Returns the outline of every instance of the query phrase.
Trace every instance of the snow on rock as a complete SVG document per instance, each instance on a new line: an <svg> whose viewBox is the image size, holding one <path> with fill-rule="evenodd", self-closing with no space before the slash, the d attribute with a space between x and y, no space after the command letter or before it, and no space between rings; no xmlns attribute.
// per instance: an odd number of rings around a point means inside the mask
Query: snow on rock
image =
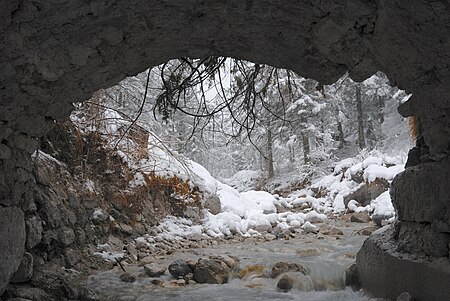
<svg viewBox="0 0 450 301"><path fill-rule="evenodd" d="M308 221L306 222L305 222L301 228L306 232L309 233L315 233L319 231L319 228L316 226L312 224Z"/></svg>
<svg viewBox="0 0 450 301"><path fill-rule="evenodd" d="M352 158L348 158L346 159L345 159L336 164L335 168L334 169L334 173L337 174L341 173L343 170L347 169L355 164L355 160Z"/></svg>
<svg viewBox="0 0 450 301"><path fill-rule="evenodd" d="M342 195L338 194L335 198L333 204L333 211L337 213L344 213L346 208L345 209L344 199Z"/></svg>
<svg viewBox="0 0 450 301"><path fill-rule="evenodd" d="M276 212L276 208L274 204L277 201L273 195L267 192L263 191L256 191L252 190L252 191L245 192L240 194L242 196L246 199L260 206L263 211L264 214L274 213Z"/></svg>
<svg viewBox="0 0 450 301"><path fill-rule="evenodd" d="M369 167L371 165L381 165L383 161L383 159L379 157L375 157L371 156L367 158L362 162L362 167L365 168Z"/></svg>
<svg viewBox="0 0 450 301"><path fill-rule="evenodd" d="M105 260L106 261L112 262L116 262L116 260L120 260L119 261L125 257L125 254L122 252L111 252L104 251L100 252L94 252L93 255L98 256L99 256Z"/></svg>
<svg viewBox="0 0 450 301"><path fill-rule="evenodd" d="M378 165L369 165L365 170L363 176L365 181L372 182L377 178L384 179L385 179L389 181L392 181L395 176L399 173L405 170L403 165L396 165L389 167L382 166Z"/></svg>
<svg viewBox="0 0 450 301"><path fill-rule="evenodd" d="M386 191L379 196L373 201L371 205L374 209L373 211L373 215L388 216L393 216L395 211L393 210L395 210L392 204L390 196L389 191Z"/></svg>

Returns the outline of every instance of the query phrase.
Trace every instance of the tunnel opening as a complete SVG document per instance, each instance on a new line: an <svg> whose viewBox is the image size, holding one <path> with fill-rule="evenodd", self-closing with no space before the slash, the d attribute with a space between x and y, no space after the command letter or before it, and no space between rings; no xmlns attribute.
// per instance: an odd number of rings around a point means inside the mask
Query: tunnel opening
<svg viewBox="0 0 450 301"><path fill-rule="evenodd" d="M321 86L316 81L305 79L286 70L239 61L222 65L223 78L230 78L234 64L246 64L226 82L206 76L201 84L196 78L188 89L172 96L165 107L159 108L161 96L168 92L167 80L183 83L185 78L200 71L195 66L176 77L173 70L179 70L181 61L173 61L171 70L164 70L165 64L124 80L117 85L94 93L92 99L76 105L69 121L57 125L42 139L39 150L33 154L34 176L38 184L34 192L38 210L28 216L42 232L28 251L39 262L45 253L48 262L35 264L34 273L52 274L55 262L69 268L90 271L79 255L96 257L90 269L106 269L117 260L142 263L152 256L168 255L181 247L175 241L166 239L170 235L181 239L185 247L193 247L219 239L226 240L249 236L282 239L310 231L334 235L330 229L315 224L349 211L368 217L367 211L380 223L392 222L395 214L391 202L378 206L388 195L378 198L388 187L393 176L379 176L370 180L369 166L381 168L385 171L403 166L410 139L405 120L396 113L396 107L410 97L404 91L391 87L385 75L379 72L361 84L352 81L346 73L333 85ZM198 160L208 171L216 167L215 177L222 175L237 162L249 161L256 156L264 162L268 124L272 126L275 168L271 179L267 166L257 162L244 168L238 166L232 173L237 181L248 173L260 175L248 183L231 182L237 190L224 186L208 187L212 181L199 171ZM336 266L328 259L326 264L333 265L330 276L321 264L304 262L312 271L308 276L315 290L342 290L345 284L342 274L349 262L349 257ZM247 106L240 118L259 112L254 125L238 129L242 136L227 132L238 115L231 105L237 108ZM333 163L361 151L357 119L361 117L367 150L355 158ZM224 107L225 112L217 111L225 129L216 123L195 125L211 116L217 107ZM256 189L272 202L270 206L248 202ZM201 160L211 152L204 140L216 143L216 165ZM305 162L303 139L294 139L307 131L309 136L311 160ZM322 247L297 250L298 256L322 256ZM248 88L264 90L254 94L261 97L262 105L249 101ZM128 291L109 290L101 280L99 286L104 299L109 292L120 295ZM347 194L359 186L372 191L365 197ZM18 283L5 294L11 297L23 296ZM364 115L358 117L355 111L358 97L362 99ZM265 70L250 83L243 79L256 70ZM297 153L298 160L296 167L288 156L289 152ZM307 116L310 123L299 127L288 127L293 124L303 122ZM312 185L325 179L334 177L334 183ZM223 192L238 193L238 198L225 198ZM227 154L237 149L241 157L229 158ZM330 187L341 182L344 187L334 192ZM289 151L281 148L284 143L297 148ZM361 170L343 175L359 164ZM390 150L389 155L368 149ZM64 263L56 261L58 254L64 255ZM356 298L357 294L349 290L343 293ZM163 237L168 244L154 244ZM51 183L57 176L63 185ZM202 209L215 210L213 217ZM168 91L177 90L176 84L171 84ZM344 142L339 139L339 121ZM63 284L69 277L60 274ZM55 286L54 293L62 290L60 286ZM252 144L245 140L254 136ZM369 234L373 228L362 230ZM33 281L42 287L44 282ZM244 124L238 120L236 127ZM180 110L173 104L180 103ZM277 194L278 201L270 194ZM183 133L187 126L193 127Z"/></svg>

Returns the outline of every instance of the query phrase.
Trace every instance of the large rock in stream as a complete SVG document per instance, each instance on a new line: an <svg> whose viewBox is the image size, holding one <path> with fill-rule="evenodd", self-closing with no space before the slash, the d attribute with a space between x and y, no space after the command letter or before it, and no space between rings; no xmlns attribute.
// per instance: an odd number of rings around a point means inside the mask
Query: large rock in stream
<svg viewBox="0 0 450 301"><path fill-rule="evenodd" d="M196 265L194 272L194 280L199 283L222 284L227 282L229 278L230 271L230 267L224 262L220 260L216 259L199 259Z"/></svg>

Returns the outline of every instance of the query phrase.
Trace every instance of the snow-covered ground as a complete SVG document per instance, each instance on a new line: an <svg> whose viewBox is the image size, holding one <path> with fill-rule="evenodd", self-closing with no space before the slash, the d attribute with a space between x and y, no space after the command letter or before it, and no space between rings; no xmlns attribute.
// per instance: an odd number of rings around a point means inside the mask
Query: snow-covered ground
<svg viewBox="0 0 450 301"><path fill-rule="evenodd" d="M348 212L366 212L371 216L378 214L383 216L390 222L396 215L390 199L389 191L384 192L365 206L361 206L354 200L349 201L346 207L343 199L362 186L370 183L379 178L391 182L394 176L404 169L404 158L385 156L377 152L373 152L365 158L357 159L351 158L340 161L335 165L333 173L315 180L310 187L300 190L294 191L286 197L282 197L263 191L253 191L239 192L234 188L213 178L205 168L194 162L190 161L186 163L190 171L190 176L195 178L195 184L200 186L206 192L219 195L221 205L221 212L215 215L205 211L205 216L200 225L193 225L192 221L183 218L169 217L162 222L159 226L158 236L166 240L179 240L206 237L225 237L233 235L249 236L260 236L267 232L275 233L287 229L302 229L307 232L315 231L315 222L322 222ZM351 179L357 174L362 175L364 181L360 184ZM152 244L155 238L148 235L140 239Z"/></svg>

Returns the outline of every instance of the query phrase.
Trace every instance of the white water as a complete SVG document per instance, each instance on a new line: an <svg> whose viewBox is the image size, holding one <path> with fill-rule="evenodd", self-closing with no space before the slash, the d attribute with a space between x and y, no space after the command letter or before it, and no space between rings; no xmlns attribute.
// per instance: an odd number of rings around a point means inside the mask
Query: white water
<svg viewBox="0 0 450 301"><path fill-rule="evenodd" d="M103 300L108 301L187 301L208 300L229 301L233 300L250 301L262 300L335 301L364 301L373 300L360 292L356 292L344 287L345 270L354 262L354 257L364 241L365 237L355 234L356 230L368 225L353 225L349 228L341 227L345 234L338 240L329 236L319 239L312 235L307 235L286 241L280 240L266 242L252 241L248 240L240 243L228 243L214 247L202 249L182 251L158 260L161 263L167 265L172 261L178 258L190 259L204 258L212 254L225 254L237 256L240 260L240 268L250 265L262 264L269 269L274 263L281 261L298 263L306 267L317 291L305 292L295 290L285 293L277 290L276 286L278 279L263 278L233 279L228 283L223 285L197 284L193 285L162 287L150 283L155 278L138 277L135 283L122 283L119 278L121 271L117 269L90 276L87 286L97 291ZM135 275L143 274L143 269L136 266L126 266L127 271ZM171 276L166 272L162 279L169 280Z"/></svg>

